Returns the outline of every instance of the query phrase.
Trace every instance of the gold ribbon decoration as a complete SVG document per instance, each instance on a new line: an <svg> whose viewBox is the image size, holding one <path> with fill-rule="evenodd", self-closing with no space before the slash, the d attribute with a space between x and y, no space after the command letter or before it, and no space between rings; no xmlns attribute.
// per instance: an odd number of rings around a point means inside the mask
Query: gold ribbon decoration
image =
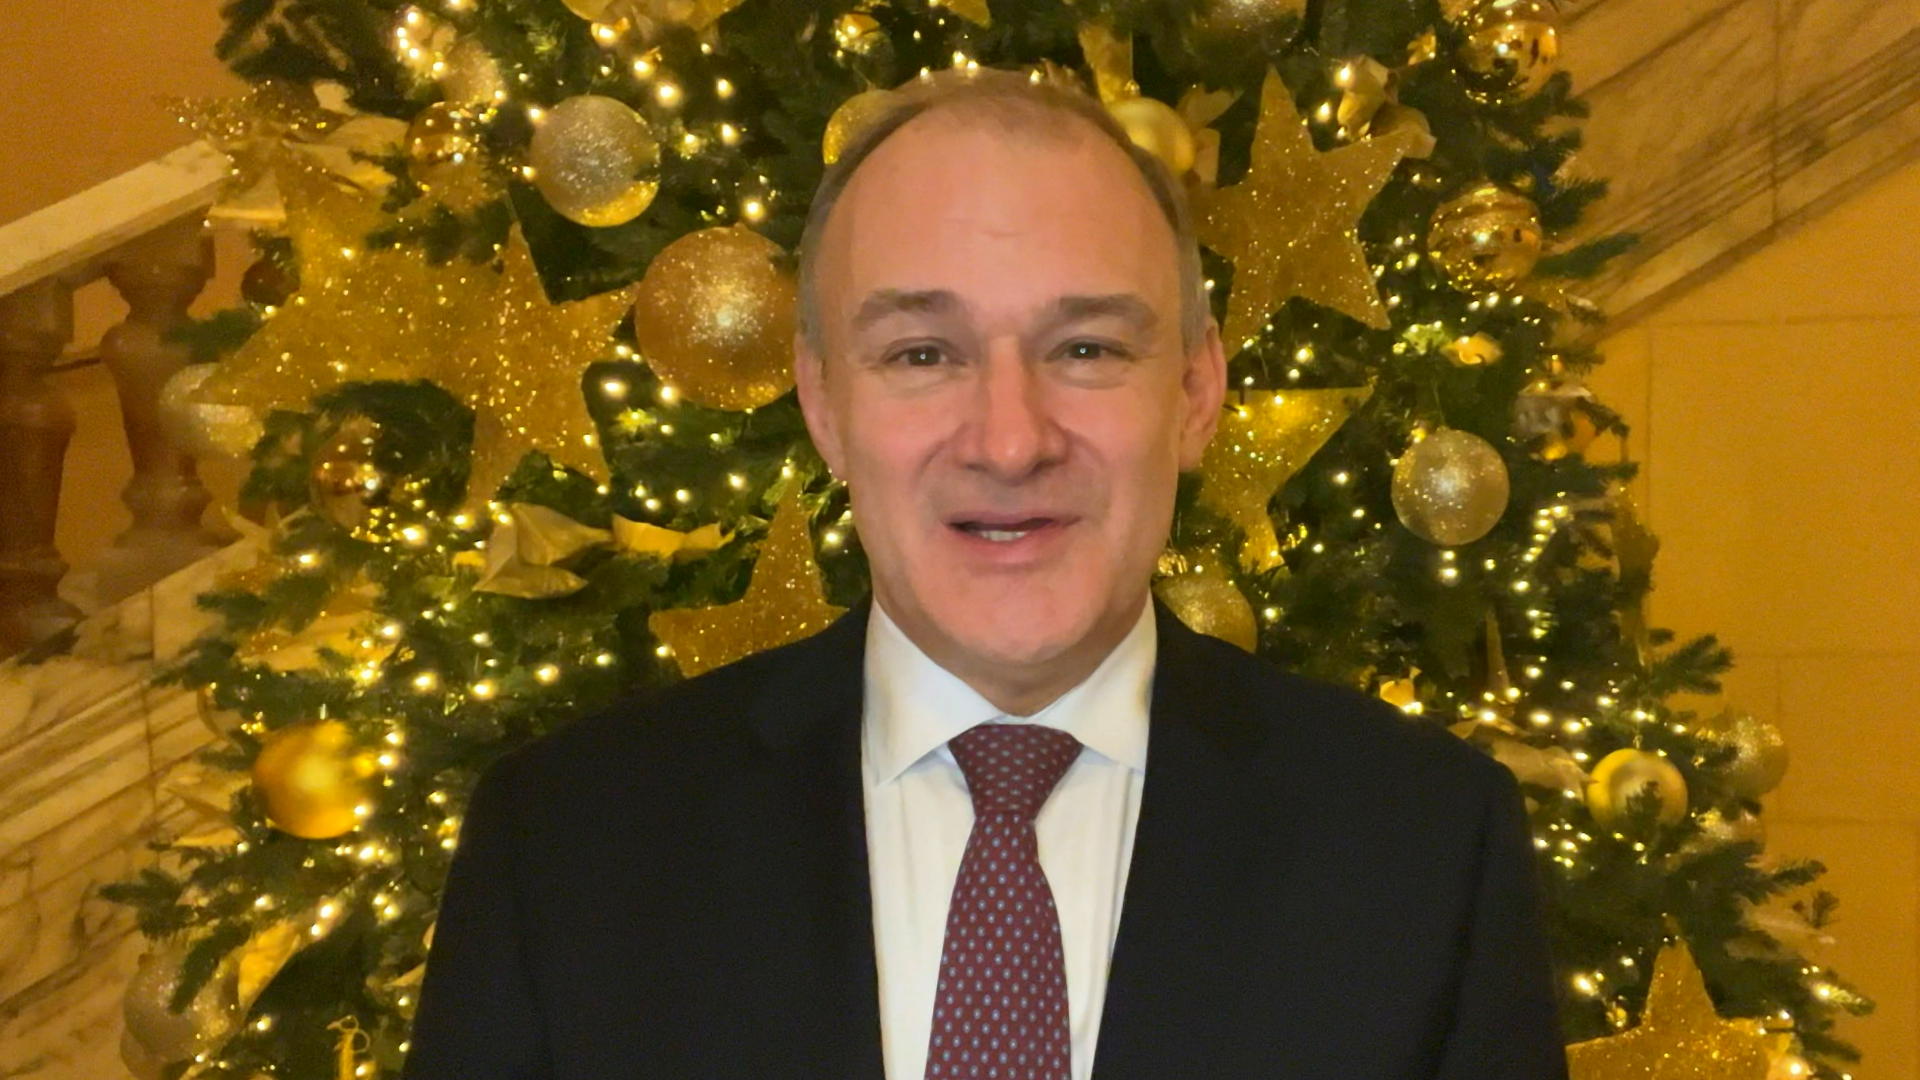
<svg viewBox="0 0 1920 1080"><path fill-rule="evenodd" d="M684 561L711 553L732 538L715 523L685 533L614 515L611 530L587 526L550 507L529 503L510 503L483 552L464 552L455 557L454 563L479 569L482 575L474 590L530 600L568 595L584 587L587 580L557 564L589 549L609 547L643 556Z"/></svg>

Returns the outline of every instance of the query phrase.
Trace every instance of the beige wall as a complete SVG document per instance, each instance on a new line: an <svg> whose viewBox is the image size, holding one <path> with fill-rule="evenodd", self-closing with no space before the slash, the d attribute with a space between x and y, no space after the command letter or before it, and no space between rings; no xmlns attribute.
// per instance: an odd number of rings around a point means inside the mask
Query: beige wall
<svg viewBox="0 0 1920 1080"><path fill-rule="evenodd" d="M1822 218L1771 245L1607 343L1609 363L1591 382L1634 426L1628 449L1646 468L1640 500L1663 545L1656 568L1654 619L1685 634L1715 631L1735 650L1739 666L1727 683L1728 698L1781 725L1791 746L1791 774L1767 804L1772 854L1818 857L1831 868L1826 884L1842 898L1833 944L1823 958L1879 1000L1879 1014L1843 1028L1867 1053L1862 1080L1920 1076L1920 729L1912 705L1920 674L1920 274L1920 163L1885 177Z"/></svg>

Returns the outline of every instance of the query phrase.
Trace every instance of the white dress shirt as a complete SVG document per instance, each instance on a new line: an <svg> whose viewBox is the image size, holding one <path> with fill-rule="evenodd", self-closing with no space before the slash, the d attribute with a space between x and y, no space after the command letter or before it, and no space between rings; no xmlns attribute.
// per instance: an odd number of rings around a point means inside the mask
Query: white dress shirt
<svg viewBox="0 0 1920 1080"><path fill-rule="evenodd" d="M983 722L1039 723L1070 733L1084 746L1036 818L1039 858L1060 914L1069 1010L1072 1080L1089 1080L1134 840L1147 757L1150 690L1157 645L1153 608L1148 600L1131 631L1087 679L1032 717L1009 717L924 654L875 602L865 645L862 764L885 1069L888 1080L923 1080L949 904L975 814L963 775L946 742Z"/></svg>

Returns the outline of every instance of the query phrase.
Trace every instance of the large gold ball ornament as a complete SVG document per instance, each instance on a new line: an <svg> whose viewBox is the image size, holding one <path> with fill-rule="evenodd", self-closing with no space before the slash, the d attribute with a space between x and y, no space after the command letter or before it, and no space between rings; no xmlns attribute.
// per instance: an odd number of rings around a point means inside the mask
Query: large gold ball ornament
<svg viewBox="0 0 1920 1080"><path fill-rule="evenodd" d="M380 426L370 418L357 414L348 417L333 428L312 455L309 465L310 493L313 504L327 520L344 529L357 532L367 525L374 509L387 503L394 481L375 460Z"/></svg>
<svg viewBox="0 0 1920 1080"><path fill-rule="evenodd" d="M1670 826L1684 819L1688 809L1688 791L1683 775L1673 763L1663 756L1634 748L1623 748L1608 755L1593 769L1586 794L1587 804L1595 819L1603 825L1611 826L1623 820L1629 812L1631 800L1648 788L1653 789L1659 801L1659 822Z"/></svg>
<svg viewBox="0 0 1920 1080"><path fill-rule="evenodd" d="M440 88L446 100L457 106L469 108L483 108L499 104L506 99L506 83L496 58L474 37L465 37L456 42L444 58L445 69L440 79Z"/></svg>
<svg viewBox="0 0 1920 1080"><path fill-rule="evenodd" d="M268 734L252 767L252 781L266 809L270 823L279 830L305 839L331 839L356 829L371 810L374 793L373 778L379 770L375 754L357 744L347 726L337 720L301 722Z"/></svg>
<svg viewBox="0 0 1920 1080"><path fill-rule="evenodd" d="M1734 757L1725 767L1723 775L1729 788L1742 799L1758 799L1777 788L1784 778L1789 764L1788 748L1783 735L1775 726L1742 710L1729 710L1705 724L1701 734L1734 750Z"/></svg>
<svg viewBox="0 0 1920 1080"><path fill-rule="evenodd" d="M411 162L417 167L421 176L431 177L442 166L459 164L469 160L478 152L479 145L474 122L471 116L446 100L427 105L410 123L404 141L404 147Z"/></svg>
<svg viewBox="0 0 1920 1080"><path fill-rule="evenodd" d="M1497 449L1479 436L1452 429L1442 429L1414 443L1400 457L1392 480L1391 497L1397 516L1410 531L1435 545L1456 546L1475 541L1488 533L1506 512L1510 491L1509 473Z"/></svg>
<svg viewBox="0 0 1920 1080"><path fill-rule="evenodd" d="M1254 611L1243 592L1230 582L1211 573L1188 572L1164 580L1155 586L1155 592L1184 625L1200 633L1221 639L1251 653L1257 648L1259 631Z"/></svg>
<svg viewBox="0 0 1920 1080"><path fill-rule="evenodd" d="M893 91L876 88L849 97L838 107L828 120L822 140L822 156L825 163L831 165L866 126L883 114L893 100Z"/></svg>
<svg viewBox="0 0 1920 1080"><path fill-rule="evenodd" d="M1545 236L1536 208L1530 200L1490 183L1478 186L1439 207L1433 216L1428 239L1429 253L1456 286L1466 290L1496 289L1519 281L1530 275L1539 261Z"/></svg>
<svg viewBox="0 0 1920 1080"><path fill-rule="evenodd" d="M1165 164L1175 178L1183 176L1194 166L1196 150L1193 132L1184 119L1171 107L1157 99L1143 96L1124 99L1107 105L1108 111L1127 133L1134 144L1151 153Z"/></svg>
<svg viewBox="0 0 1920 1080"><path fill-rule="evenodd" d="M1304 12L1307 0L1214 0L1202 22L1202 28L1212 32L1240 36L1258 35L1286 17L1299 18Z"/></svg>
<svg viewBox="0 0 1920 1080"><path fill-rule="evenodd" d="M791 388L790 352L796 317L797 289L780 246L742 225L696 230L668 245L651 263L637 293L634 306L635 332L641 355L661 379L698 404L718 409L742 410L766 405Z"/></svg>
<svg viewBox="0 0 1920 1080"><path fill-rule="evenodd" d="M243 405L206 404L195 400L195 395L206 378L219 369L215 362L183 366L163 384L159 398L159 416L163 433L172 446L197 458L237 458L246 456L264 432L261 417L252 409Z"/></svg>
<svg viewBox="0 0 1920 1080"><path fill-rule="evenodd" d="M553 106L536 128L528 150L534 183L555 211L574 222L593 227L609 227L626 223L645 211L657 193L660 146L650 123L624 103L599 95L578 95Z"/></svg>
<svg viewBox="0 0 1920 1080"><path fill-rule="evenodd" d="M125 1025L121 1048L123 1062L141 1080L158 1080L166 1067L222 1046L241 1022L236 972L224 964L180 1013L169 1007L180 982L181 967L191 948L191 942L171 941L157 945L143 955L124 992L123 1009Z"/></svg>
<svg viewBox="0 0 1920 1080"><path fill-rule="evenodd" d="M1463 38L1457 58L1459 72L1468 94L1484 104L1510 104L1540 91L1554 73L1559 50L1557 32L1549 7L1540 0L1477 0L1457 22Z"/></svg>

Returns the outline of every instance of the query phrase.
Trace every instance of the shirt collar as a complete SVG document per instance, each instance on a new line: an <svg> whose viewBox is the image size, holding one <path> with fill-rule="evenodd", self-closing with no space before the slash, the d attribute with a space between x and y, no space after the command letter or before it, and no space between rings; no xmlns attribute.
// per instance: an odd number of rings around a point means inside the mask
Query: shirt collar
<svg viewBox="0 0 1920 1080"><path fill-rule="evenodd" d="M868 627L864 662L865 698L863 733L864 755L871 780L886 785L955 736L979 724L994 721L1040 723L1073 735L1086 747L1139 773L1145 769L1151 685L1157 649L1157 631L1152 603L1148 599L1133 627L1087 679L1029 718L1005 715L966 683L930 659L875 601Z"/></svg>

